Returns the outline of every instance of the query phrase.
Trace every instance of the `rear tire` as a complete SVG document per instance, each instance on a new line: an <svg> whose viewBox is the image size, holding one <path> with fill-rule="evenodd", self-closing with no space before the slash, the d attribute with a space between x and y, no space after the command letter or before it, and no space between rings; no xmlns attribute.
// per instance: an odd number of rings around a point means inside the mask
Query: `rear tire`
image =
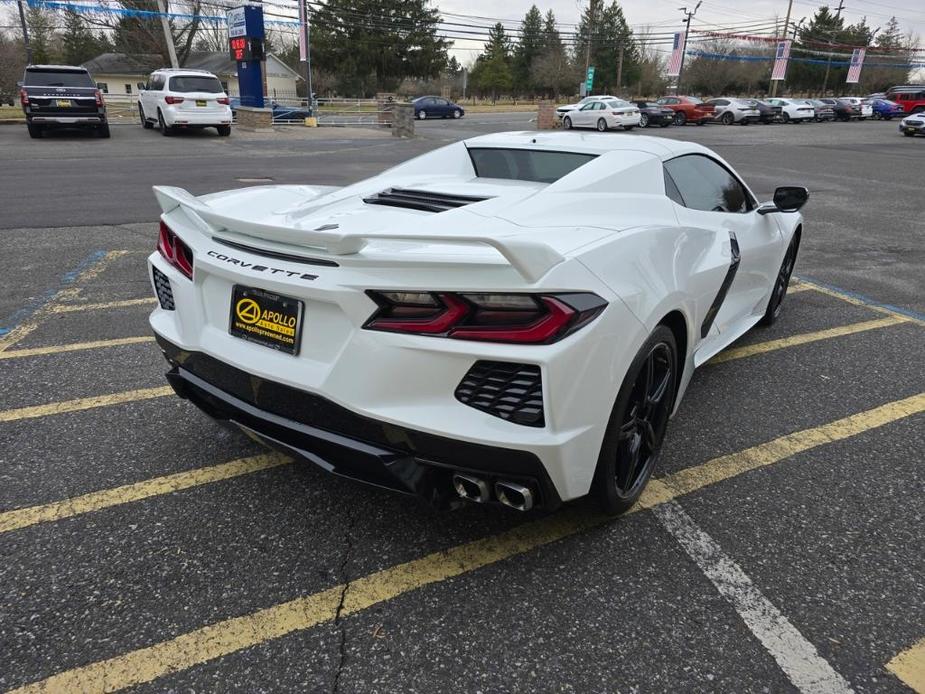
<svg viewBox="0 0 925 694"><path fill-rule="evenodd" d="M159 128L162 136L172 136L173 132L172 128L168 127L165 122L161 111L158 109L158 118Z"/></svg>
<svg viewBox="0 0 925 694"><path fill-rule="evenodd" d="M678 362L676 342L672 330L661 324L652 333L637 353L627 372L616 398L603 440L591 490L607 514L615 516L624 513L634 505L641 495L657 463L676 392Z"/></svg>
<svg viewBox="0 0 925 694"><path fill-rule="evenodd" d="M105 139L110 139L110 128L108 124L104 124L96 128L96 132L99 137Z"/></svg>
<svg viewBox="0 0 925 694"><path fill-rule="evenodd" d="M721 121L723 125L731 125L734 123L735 119L734 115L730 112L725 112L721 117Z"/></svg>
<svg viewBox="0 0 925 694"><path fill-rule="evenodd" d="M792 273L795 265L799 244L799 236L794 235L788 248L778 273L766 311L759 323L764 326L773 325L781 315L783 302L786 295Z"/></svg>
<svg viewBox="0 0 925 694"><path fill-rule="evenodd" d="M782 121L784 124L788 124L791 120L791 119L788 113L784 112L782 114Z"/></svg>
<svg viewBox="0 0 925 694"><path fill-rule="evenodd" d="M231 125L220 125L216 127L219 136L226 137L230 135L231 131Z"/></svg>
<svg viewBox="0 0 925 694"><path fill-rule="evenodd" d="M648 127L649 123L649 118L647 114L642 114L641 113L639 127L644 128Z"/></svg>
<svg viewBox="0 0 925 694"><path fill-rule="evenodd" d="M42 126L32 124L28 122L27 127L30 138L35 139L42 139L44 132Z"/></svg>
<svg viewBox="0 0 925 694"><path fill-rule="evenodd" d="M606 120L603 118L599 118L597 122L597 130L600 132L605 132L609 129Z"/></svg>

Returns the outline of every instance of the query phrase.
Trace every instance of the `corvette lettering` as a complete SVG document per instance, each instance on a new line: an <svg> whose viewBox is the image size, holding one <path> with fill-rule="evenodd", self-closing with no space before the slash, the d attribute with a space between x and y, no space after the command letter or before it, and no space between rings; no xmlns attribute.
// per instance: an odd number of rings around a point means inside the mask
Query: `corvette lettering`
<svg viewBox="0 0 925 694"><path fill-rule="evenodd" d="M305 280L315 280L318 276L314 274L291 271L255 264L240 260L212 250L208 250L207 255L221 261L238 266L243 269L249 269L255 272L260 272L272 275L282 274L288 277L296 277Z"/></svg>

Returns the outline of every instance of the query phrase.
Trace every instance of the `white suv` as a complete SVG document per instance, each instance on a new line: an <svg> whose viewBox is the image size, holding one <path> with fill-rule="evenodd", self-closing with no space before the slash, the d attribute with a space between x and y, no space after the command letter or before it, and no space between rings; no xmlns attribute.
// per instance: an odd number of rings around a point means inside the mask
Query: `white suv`
<svg viewBox="0 0 925 694"><path fill-rule="evenodd" d="M221 136L228 136L231 130L232 116L229 99L217 77L208 71L185 69L160 69L152 73L146 85L139 84L139 116L143 127L150 130L157 122L163 136L171 135L176 128L192 128L215 127Z"/></svg>

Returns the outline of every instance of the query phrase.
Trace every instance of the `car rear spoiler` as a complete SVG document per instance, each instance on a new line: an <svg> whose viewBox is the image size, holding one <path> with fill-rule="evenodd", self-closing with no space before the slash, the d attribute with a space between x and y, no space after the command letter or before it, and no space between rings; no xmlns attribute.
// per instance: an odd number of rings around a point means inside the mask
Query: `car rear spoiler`
<svg viewBox="0 0 925 694"><path fill-rule="evenodd" d="M564 261L564 256L546 244L516 236L502 238L465 234L443 233L377 231L370 233L352 233L335 229L323 230L319 229L311 230L262 223L223 215L185 190L177 187L155 186L153 190L163 211L167 213L180 206L214 231L225 230L257 238L316 249L335 255L348 255L358 253L371 241L387 240L488 245L498 251L527 282L536 282L554 266Z"/></svg>

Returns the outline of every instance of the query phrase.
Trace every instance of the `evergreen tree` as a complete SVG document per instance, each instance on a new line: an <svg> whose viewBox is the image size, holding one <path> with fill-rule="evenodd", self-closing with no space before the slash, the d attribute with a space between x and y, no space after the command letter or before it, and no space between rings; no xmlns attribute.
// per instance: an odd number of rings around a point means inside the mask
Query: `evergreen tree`
<svg viewBox="0 0 925 694"><path fill-rule="evenodd" d="M57 55L57 38L50 13L38 6L30 6L26 12L26 21L28 28L33 64L43 64L54 63Z"/></svg>
<svg viewBox="0 0 925 694"><path fill-rule="evenodd" d="M62 49L64 62L70 65L79 65L91 59L103 51L99 51L99 43L97 39L88 28L83 18L75 12L70 11L65 14L65 27L62 36Z"/></svg>
<svg viewBox="0 0 925 694"><path fill-rule="evenodd" d="M571 61L562 40L553 11L549 10L544 18L542 51L534 60L531 67L531 79L536 88L544 91L547 95L551 93L554 99L558 99L560 92L573 93L580 79L575 64Z"/></svg>
<svg viewBox="0 0 925 694"><path fill-rule="evenodd" d="M499 91L510 90L512 83L511 63L512 59L512 46L502 24L498 22L495 26L489 29L489 38L483 53L477 59L471 77L473 84L484 93L490 93L493 101L497 98Z"/></svg>
<svg viewBox="0 0 925 694"><path fill-rule="evenodd" d="M638 47L619 3L615 0L608 6L602 7L601 1L592 1L582 14L578 30L578 38L576 46L576 56L583 64L589 40L591 45L590 54L590 64L596 68L592 91L598 93L620 93L625 85L638 81L640 74L640 56ZM621 84L617 84L620 70L620 56L621 48L623 53L622 64Z"/></svg>
<svg viewBox="0 0 925 694"><path fill-rule="evenodd" d="M544 22L543 17L536 5L532 5L526 14L521 24L520 31L520 39L514 51L512 67L512 76L518 91L523 92L532 92L533 86L531 71L534 61L542 54L544 46Z"/></svg>
<svg viewBox="0 0 925 694"><path fill-rule="evenodd" d="M448 42L437 35L438 11L430 5L429 0L327 0L319 8L312 11L312 38L313 64L320 70L338 74L338 90L344 94L371 96L377 91L394 91L404 77L436 78L446 66Z"/></svg>

